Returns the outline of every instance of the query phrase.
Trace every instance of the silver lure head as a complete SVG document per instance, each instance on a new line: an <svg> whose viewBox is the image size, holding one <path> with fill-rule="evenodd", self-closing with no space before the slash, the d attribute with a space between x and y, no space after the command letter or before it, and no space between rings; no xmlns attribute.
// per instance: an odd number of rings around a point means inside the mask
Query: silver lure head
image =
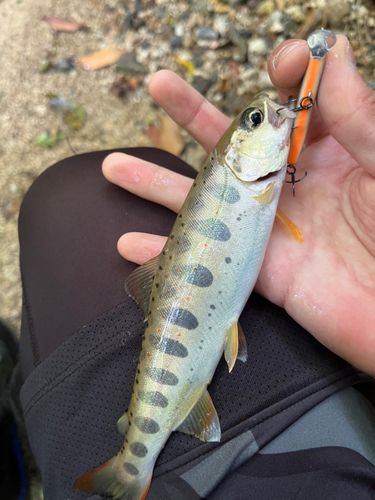
<svg viewBox="0 0 375 500"><path fill-rule="evenodd" d="M289 151L289 139L292 128L295 113L271 100L267 94L262 93L257 95L235 120L223 136L224 140L220 148L220 141L217 147L218 155L222 155L224 162L237 178L245 182L253 182L271 173L281 170L286 164Z"/></svg>

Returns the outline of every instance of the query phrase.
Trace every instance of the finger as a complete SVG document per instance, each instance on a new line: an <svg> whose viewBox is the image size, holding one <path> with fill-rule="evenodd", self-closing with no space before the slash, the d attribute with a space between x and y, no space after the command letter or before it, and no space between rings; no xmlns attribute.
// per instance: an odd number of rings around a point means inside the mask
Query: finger
<svg viewBox="0 0 375 500"><path fill-rule="evenodd" d="M168 238L166 237L144 233L126 233L119 239L117 247L121 256L128 260L141 265L156 256L160 254Z"/></svg>
<svg viewBox="0 0 375 500"><path fill-rule="evenodd" d="M374 126L375 100L375 92L367 85L358 72L356 67L353 53L347 38L342 35L338 35L336 44L327 55L318 98L320 113L331 135L354 159L361 166L375 178L375 165L374 161L375 147L375 130Z"/></svg>
<svg viewBox="0 0 375 500"><path fill-rule="evenodd" d="M117 185L138 196L162 205L177 213L180 209L191 187L193 180L169 170L138 158L122 153L113 153L106 157L102 167L103 173L107 180Z"/></svg>
<svg viewBox="0 0 375 500"><path fill-rule="evenodd" d="M213 106L199 93L178 76L172 72L167 70L161 70L154 75L150 81L149 86L150 93L153 98L166 112L171 118L188 132L208 153L211 152L232 121L229 119Z"/></svg>
<svg viewBox="0 0 375 500"><path fill-rule="evenodd" d="M271 55L268 60L268 71L272 82L277 89L282 102L285 102L290 95L298 99L301 83L309 61L310 52L307 42L303 40L289 40L282 43ZM327 128L323 121L319 111L318 106L314 106L311 121L305 143L307 145L317 141L329 133Z"/></svg>

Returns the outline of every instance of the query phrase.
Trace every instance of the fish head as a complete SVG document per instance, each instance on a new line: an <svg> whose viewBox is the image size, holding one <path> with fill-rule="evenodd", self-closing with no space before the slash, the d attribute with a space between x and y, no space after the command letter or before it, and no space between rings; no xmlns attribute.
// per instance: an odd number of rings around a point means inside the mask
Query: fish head
<svg viewBox="0 0 375 500"><path fill-rule="evenodd" d="M245 109L238 116L226 132L216 148L218 156L222 156L223 163L228 167L239 180L246 182L253 182L259 180L272 173L280 171L286 166L290 143L290 135L295 117L295 113L271 100L267 94L262 93L257 95Z"/></svg>

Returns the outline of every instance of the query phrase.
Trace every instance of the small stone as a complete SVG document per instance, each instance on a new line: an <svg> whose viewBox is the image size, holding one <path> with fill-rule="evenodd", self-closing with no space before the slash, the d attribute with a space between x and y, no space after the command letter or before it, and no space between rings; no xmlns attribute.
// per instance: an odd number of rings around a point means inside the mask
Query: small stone
<svg viewBox="0 0 375 500"><path fill-rule="evenodd" d="M213 41L211 40L216 40L219 38L219 34L212 28L208 26L206 26L197 29L197 35L199 39Z"/></svg>
<svg viewBox="0 0 375 500"><path fill-rule="evenodd" d="M283 32L284 28L283 18L283 14L280 11L277 10L273 11L269 18L268 27L269 31L274 34L279 34Z"/></svg>
<svg viewBox="0 0 375 500"><path fill-rule="evenodd" d="M221 37L225 37L227 32L227 26L226 17L221 15L217 15L215 19L214 24L215 31L217 31L220 35Z"/></svg>
<svg viewBox="0 0 375 500"><path fill-rule="evenodd" d="M300 5L292 5L286 9L286 13L290 16L293 21L299 24L303 23L306 19L306 15L303 13L302 8Z"/></svg>
<svg viewBox="0 0 375 500"><path fill-rule="evenodd" d="M120 58L116 66L116 73L126 74L128 76L138 74L146 74L147 70L144 66L137 61L133 53L124 53Z"/></svg>
<svg viewBox="0 0 375 500"><path fill-rule="evenodd" d="M151 47L150 41L149 43L147 40L144 40L141 45L142 49L146 49L145 50Z"/></svg>
<svg viewBox="0 0 375 500"><path fill-rule="evenodd" d="M266 55L268 51L268 48L266 40L262 38L256 38L251 40L250 40L248 44L248 53L249 57L252 55Z"/></svg>
<svg viewBox="0 0 375 500"><path fill-rule="evenodd" d="M67 58L63 59L58 63L53 66L53 70L64 73L70 73L70 72L75 70L76 68L75 69L74 59L72 58Z"/></svg>
<svg viewBox="0 0 375 500"><path fill-rule="evenodd" d="M269 16L275 9L275 5L273 0L265 0L260 3L256 10L256 13L261 16Z"/></svg>
<svg viewBox="0 0 375 500"><path fill-rule="evenodd" d="M239 63L243 63L246 62L248 49L246 40L242 40L240 44L236 45L238 46L234 48L233 56L233 60Z"/></svg>
<svg viewBox="0 0 375 500"><path fill-rule="evenodd" d="M171 40L170 45L172 49L178 49L183 47L183 42L182 37L177 36L173 36Z"/></svg>
<svg viewBox="0 0 375 500"><path fill-rule="evenodd" d="M241 36L239 32L236 28L233 23L230 22L228 25L228 35L231 42L235 45L239 45L241 41Z"/></svg>
<svg viewBox="0 0 375 500"><path fill-rule="evenodd" d="M175 26L174 31L174 35L177 37L182 37L184 34L184 24L182 22L178 22Z"/></svg>
<svg viewBox="0 0 375 500"><path fill-rule="evenodd" d="M199 92L203 95L204 95L215 82L216 78L214 77L209 80L204 78L200 76L195 76L193 79L192 86Z"/></svg>
<svg viewBox="0 0 375 500"><path fill-rule="evenodd" d="M350 5L348 1L338 0L327 0L324 12L327 17L330 28L341 28L342 24L345 17L350 14L350 9L351 11Z"/></svg>
<svg viewBox="0 0 375 500"><path fill-rule="evenodd" d="M262 90L267 89L265 88L273 87L273 85L271 81L268 73L266 70L262 70L259 74L257 84L259 89Z"/></svg>

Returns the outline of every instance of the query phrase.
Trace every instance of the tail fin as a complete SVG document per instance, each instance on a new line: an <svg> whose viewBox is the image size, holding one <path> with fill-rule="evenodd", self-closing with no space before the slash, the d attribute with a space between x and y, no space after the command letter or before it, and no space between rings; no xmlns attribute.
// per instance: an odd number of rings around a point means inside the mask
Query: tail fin
<svg viewBox="0 0 375 500"><path fill-rule="evenodd" d="M110 496L117 500L145 500L151 483L151 479L147 482L141 481L136 478L130 481L126 482L126 475L125 471L121 474L122 463L119 463L117 455L107 462L78 478L74 484L74 488L87 492Z"/></svg>

